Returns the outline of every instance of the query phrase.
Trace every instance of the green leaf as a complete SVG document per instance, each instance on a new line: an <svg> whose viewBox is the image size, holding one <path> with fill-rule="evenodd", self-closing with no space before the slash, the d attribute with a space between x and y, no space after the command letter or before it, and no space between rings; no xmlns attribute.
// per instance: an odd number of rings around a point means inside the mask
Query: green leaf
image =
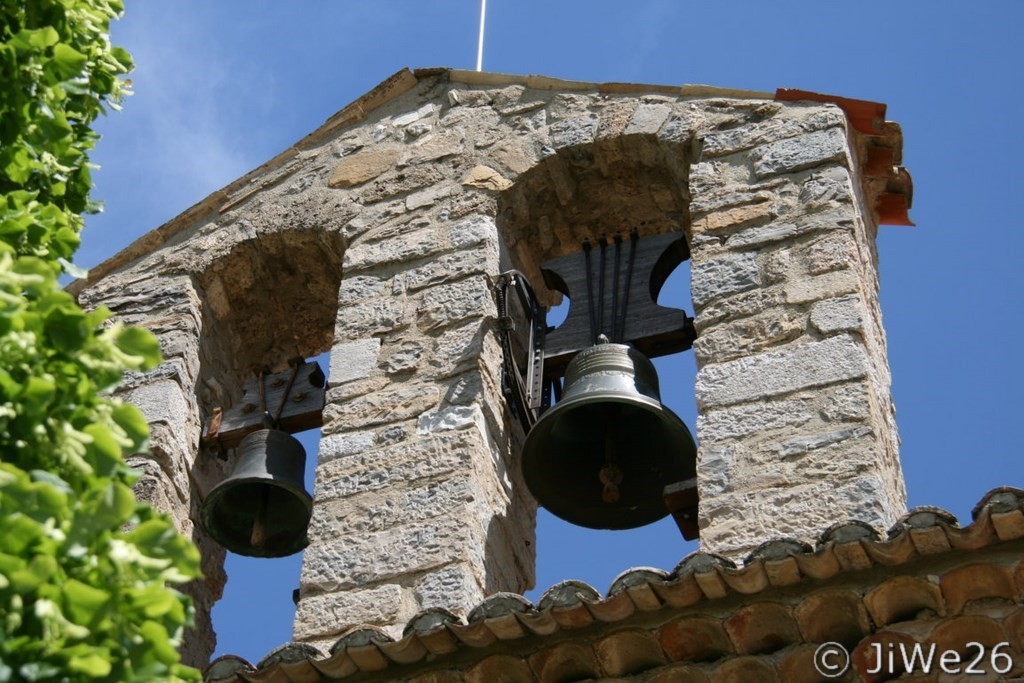
<svg viewBox="0 0 1024 683"><path fill-rule="evenodd" d="M25 680L32 681L43 680L54 677L60 674L60 669L55 665L45 662L34 661L23 665L19 669L19 673Z"/></svg>
<svg viewBox="0 0 1024 683"><path fill-rule="evenodd" d="M112 666L109 660L109 655L96 652L92 652L84 655L71 655L68 660L68 666L71 671L82 673L92 678L102 678L108 676L112 670Z"/></svg>
<svg viewBox="0 0 1024 683"><path fill-rule="evenodd" d="M127 436L132 442L132 451L141 449L149 437L149 429L147 421L141 411L133 405L125 403L115 404L112 413L112 418L125 432Z"/></svg>
<svg viewBox="0 0 1024 683"><path fill-rule="evenodd" d="M22 397L27 409L34 413L43 410L49 405L56 393L56 387L52 378L46 378L34 376L29 378L22 393Z"/></svg>
<svg viewBox="0 0 1024 683"><path fill-rule="evenodd" d="M47 316L46 325L46 332L55 349L67 353L75 352L81 349L91 330L86 323L86 316L80 309L68 307L54 310Z"/></svg>
<svg viewBox="0 0 1024 683"><path fill-rule="evenodd" d="M11 573L9 577L11 587L15 592L24 594L34 591L42 584L48 581L57 571L58 566L54 557L47 555L35 555L27 565Z"/></svg>
<svg viewBox="0 0 1024 683"><path fill-rule="evenodd" d="M10 44L17 49L24 50L44 49L57 43L60 38L56 30L50 26L46 26L36 30L22 29L11 39Z"/></svg>
<svg viewBox="0 0 1024 683"><path fill-rule="evenodd" d="M155 619L180 608L180 603L176 596L159 586L149 586L146 590L138 592L133 598L133 604L141 610L145 617Z"/></svg>
<svg viewBox="0 0 1024 683"><path fill-rule="evenodd" d="M140 626L139 631L146 639L150 641L151 646L150 650L157 660L165 664L172 664L178 661L178 652L169 644L169 635L165 627L156 621L147 620Z"/></svg>
<svg viewBox="0 0 1024 683"><path fill-rule="evenodd" d="M0 3L0 82L0 373L0 681L201 680L197 671L177 663L177 639L192 614L184 598L167 585L199 576L199 550L165 518L134 500L122 452L144 448L148 427L138 410L101 396L128 370L154 367L160 360L157 340L145 330L105 327L106 309L85 313L57 281L63 272L84 277L72 264L83 224L82 211L95 211L89 155L99 136L91 129L95 117L116 106L130 85L119 78L132 67L127 51L109 46L110 20L123 10L122 0L14 0ZM127 521L140 523L133 531L122 531Z"/></svg>
<svg viewBox="0 0 1024 683"><path fill-rule="evenodd" d="M90 586L75 579L68 579L62 587L64 611L74 622L84 625L89 625L100 616L112 597L109 592Z"/></svg>
<svg viewBox="0 0 1024 683"><path fill-rule="evenodd" d="M50 63L53 73L57 79L61 81L73 78L81 73L88 60L87 56L65 43L59 43L54 47L53 54L53 58Z"/></svg>
<svg viewBox="0 0 1024 683"><path fill-rule="evenodd" d="M13 183L22 184L27 182L33 169L33 163L27 150L23 148L19 148L14 150L7 155L9 158L3 168L3 171Z"/></svg>
<svg viewBox="0 0 1024 683"><path fill-rule="evenodd" d="M159 364L161 360L160 346L155 336L148 331L141 328L127 327L118 332L115 342L118 348L127 355L138 358L141 366L145 368L152 368Z"/></svg>

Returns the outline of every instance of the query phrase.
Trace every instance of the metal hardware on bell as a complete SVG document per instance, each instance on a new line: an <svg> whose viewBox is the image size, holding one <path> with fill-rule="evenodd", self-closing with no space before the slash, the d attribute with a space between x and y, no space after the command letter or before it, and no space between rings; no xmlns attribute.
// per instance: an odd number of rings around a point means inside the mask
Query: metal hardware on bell
<svg viewBox="0 0 1024 683"><path fill-rule="evenodd" d="M542 506L560 518L576 525L598 529L630 529L651 523L669 514L663 498L664 486L696 476L696 446L684 422L661 403L656 372L651 361L634 348L623 344L603 343L579 351L567 367L562 398L539 418L527 435L522 458L522 471L527 487Z"/></svg>
<svg viewBox="0 0 1024 683"><path fill-rule="evenodd" d="M236 554L257 557L283 557L300 551L307 545L306 530L312 513L312 499L303 484L306 453L300 442L288 433L275 429L262 429L247 435L236 449L234 466L231 475L211 490L203 504L201 514L203 526L218 543Z"/></svg>

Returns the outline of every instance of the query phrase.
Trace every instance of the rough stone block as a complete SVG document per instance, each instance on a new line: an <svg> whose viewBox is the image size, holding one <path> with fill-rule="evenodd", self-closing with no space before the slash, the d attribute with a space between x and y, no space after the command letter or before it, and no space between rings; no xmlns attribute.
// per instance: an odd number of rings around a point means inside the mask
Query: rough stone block
<svg viewBox="0 0 1024 683"><path fill-rule="evenodd" d="M395 374L413 371L418 367L425 347L423 343L416 341L407 341L401 343L396 349L392 350L382 364L385 371L389 374Z"/></svg>
<svg viewBox="0 0 1024 683"><path fill-rule="evenodd" d="M339 305L357 303L371 299L375 299L384 296L387 290L387 280L379 277L364 275L345 275L339 289Z"/></svg>
<svg viewBox="0 0 1024 683"><path fill-rule="evenodd" d="M324 408L324 423L336 422L348 428L361 429L370 426L400 421L419 415L436 404L439 398L439 387L431 384L401 384L348 400L339 405L331 403Z"/></svg>
<svg viewBox="0 0 1024 683"><path fill-rule="evenodd" d="M409 593L399 585L388 584L372 588L325 594L304 596L297 605L294 626L295 637L299 639L324 638L340 634L348 628L358 625L390 625L406 615L410 616L416 612Z"/></svg>
<svg viewBox="0 0 1024 683"><path fill-rule="evenodd" d="M371 581L376 582L423 572L454 562L464 561L484 546L483 530L475 520L467 519L465 514L454 512L448 517L403 525L379 532L337 537L311 544L305 551L301 582L306 589L325 592L351 589Z"/></svg>
<svg viewBox="0 0 1024 683"><path fill-rule="evenodd" d="M369 377L376 365L380 353L381 343L380 338L371 338L337 344L331 349L329 375L329 382L332 387L342 383Z"/></svg>
<svg viewBox="0 0 1024 683"><path fill-rule="evenodd" d="M478 165L471 169L462 182L463 185L498 192L506 189L512 185L511 181L504 177L496 170L484 165Z"/></svg>
<svg viewBox="0 0 1024 683"><path fill-rule="evenodd" d="M731 209L750 204L778 202L783 197L782 189L787 187L790 183L789 179L778 178L752 185L744 183L728 183L712 185L710 179L704 178L705 186L699 194L694 194L690 204L691 216L701 217L709 213ZM697 166L721 166L706 162Z"/></svg>
<svg viewBox="0 0 1024 683"><path fill-rule="evenodd" d="M484 243L497 243L499 236L498 229L493 219L488 216L472 216L453 225L450 231L450 240L454 249L468 249ZM462 258L472 258L472 252L460 254Z"/></svg>
<svg viewBox="0 0 1024 683"><path fill-rule="evenodd" d="M489 275L498 271L497 256L486 249L478 248L472 251L463 251L445 254L430 260L423 265L405 272L402 276L403 284L410 293L430 287L467 278L473 275Z"/></svg>
<svg viewBox="0 0 1024 683"><path fill-rule="evenodd" d="M702 443L698 450L698 465L697 469L699 490L702 497L716 496L731 489L730 469L736 458L736 449L726 445L707 445Z"/></svg>
<svg viewBox="0 0 1024 683"><path fill-rule="evenodd" d="M550 130L552 145L556 150L568 147L593 142L597 126L594 117L576 118L558 121L550 126Z"/></svg>
<svg viewBox="0 0 1024 683"><path fill-rule="evenodd" d="M452 325L470 318L495 314L493 296L485 279L480 277L471 277L461 281L437 286L425 291L420 302L418 310L418 321L421 329L429 330Z"/></svg>
<svg viewBox="0 0 1024 683"><path fill-rule="evenodd" d="M332 460L368 450L374 446L374 432L370 431L354 432L348 431L325 436L319 441L318 458L318 463L322 465Z"/></svg>
<svg viewBox="0 0 1024 683"><path fill-rule="evenodd" d="M404 262L421 258L439 250L440 246L437 231L431 228L427 228L373 242L360 241L347 248L342 266L346 273L370 269L384 265Z"/></svg>
<svg viewBox="0 0 1024 683"><path fill-rule="evenodd" d="M745 292L712 302L699 310L695 322L695 326L699 334L703 334L714 325L725 321L758 314L769 310L784 303L784 292L779 288L759 288L752 291Z"/></svg>
<svg viewBox="0 0 1024 683"><path fill-rule="evenodd" d="M449 479L429 480L417 486L395 480L391 486L324 502L316 506L308 532L311 538L327 539L341 535L376 532L400 525L443 517L455 509L485 509L486 497L475 480L465 475L456 475Z"/></svg>
<svg viewBox="0 0 1024 683"><path fill-rule="evenodd" d="M702 444L724 441L753 434L759 434L778 429L798 426L806 423L813 418L814 412L806 399L788 399L786 400L764 401L753 404L715 410L707 410L697 417L697 440Z"/></svg>
<svg viewBox="0 0 1024 683"><path fill-rule="evenodd" d="M661 103L641 103L636 109L629 123L624 132L625 135L636 134L656 134L671 114L671 106Z"/></svg>
<svg viewBox="0 0 1024 683"><path fill-rule="evenodd" d="M795 339L803 334L805 314L789 309L777 308L754 316L743 318L733 323L720 325L708 330L697 338L692 346L699 364L730 360L743 355L750 355Z"/></svg>
<svg viewBox="0 0 1024 683"><path fill-rule="evenodd" d="M815 131L798 137L781 140L764 145L756 149L750 154L755 175L760 178L812 168L829 162L846 161L848 144L845 130L841 128L831 128L826 130Z"/></svg>
<svg viewBox="0 0 1024 683"><path fill-rule="evenodd" d="M788 215L784 221L780 220L761 226L746 229L731 235L726 239L725 244L729 249L751 249L771 243L791 240L796 237L818 231L827 231L853 228L856 215L850 210L836 209L836 210L793 217ZM840 235L835 239L842 240Z"/></svg>
<svg viewBox="0 0 1024 683"><path fill-rule="evenodd" d="M421 436L437 432L463 429L476 425L483 433L487 433L486 422L479 406L475 405L455 405L424 413L419 417L417 429L417 433Z"/></svg>
<svg viewBox="0 0 1024 683"><path fill-rule="evenodd" d="M329 187L336 188L347 188L367 182L393 167L400 158L401 152L399 148L376 147L371 149L355 153L342 159L333 171L328 183Z"/></svg>
<svg viewBox="0 0 1024 683"><path fill-rule="evenodd" d="M866 312L864 311L860 297L856 295L851 295L817 302L812 306L810 314L810 322L821 334L828 335L848 331L862 331L864 326Z"/></svg>
<svg viewBox="0 0 1024 683"><path fill-rule="evenodd" d="M819 274L840 269L849 268L858 261L857 247L852 234L844 231L824 236L811 244L807 250L807 259L808 271L814 274Z"/></svg>
<svg viewBox="0 0 1024 683"><path fill-rule="evenodd" d="M127 401L138 408L149 423L164 422L173 428L183 430L191 415L190 402L186 399L181 387L177 382L170 380L164 380L138 386L128 395Z"/></svg>
<svg viewBox="0 0 1024 683"><path fill-rule="evenodd" d="M800 344L783 349L706 366L699 371L696 382L697 405L704 409L762 399L816 386L821 386L866 376L869 370L867 357L863 347L846 334L815 342Z"/></svg>
<svg viewBox="0 0 1024 683"><path fill-rule="evenodd" d="M406 209L412 211L416 209L432 205L439 200L449 196L455 192L455 188L449 185L437 185L410 195L406 198L405 205Z"/></svg>
<svg viewBox="0 0 1024 683"><path fill-rule="evenodd" d="M621 135L630 121L635 110L639 106L637 102L629 100L613 100L601 109L597 135L597 140L612 140ZM615 144L608 146L615 148L609 150L617 159L621 159L621 145ZM602 150L603 155L606 150Z"/></svg>
<svg viewBox="0 0 1024 683"><path fill-rule="evenodd" d="M869 385L864 382L855 382L837 387L828 392L826 401L821 411L822 417L831 422L843 422L867 420L870 415Z"/></svg>
<svg viewBox="0 0 1024 683"><path fill-rule="evenodd" d="M485 596L479 581L469 566L464 564L453 564L430 572L423 576L415 586L414 594L420 609L439 608L450 609L454 606L461 606L465 611L481 602Z"/></svg>
<svg viewBox="0 0 1024 683"><path fill-rule="evenodd" d="M770 202L758 202L740 206L725 208L721 210L709 213L705 217L694 222L694 231L710 232L739 227L753 223L769 221L775 217L775 205Z"/></svg>
<svg viewBox="0 0 1024 683"><path fill-rule="evenodd" d="M390 298L373 301L367 301L339 308L335 328L335 338L340 340L365 338L373 335L391 331L408 323L405 317L405 302L399 299Z"/></svg>
<svg viewBox="0 0 1024 683"><path fill-rule="evenodd" d="M506 143L494 148L491 152L491 158L499 165L517 175L521 174L534 167L539 159L538 153L531 147L524 148L520 144Z"/></svg>
<svg viewBox="0 0 1024 683"><path fill-rule="evenodd" d="M729 255L721 258L693 263L691 269L691 292L693 303L699 308L717 298L746 291L757 287L759 283L758 270L754 254Z"/></svg>
<svg viewBox="0 0 1024 683"><path fill-rule="evenodd" d="M838 204L852 205L854 197L853 184L848 170L840 166L835 166L816 171L808 176L801 187L799 197L802 207L806 210L812 210L822 206L834 206Z"/></svg>
<svg viewBox="0 0 1024 683"><path fill-rule="evenodd" d="M730 557L743 557L764 541L764 525L750 524L750 520L771 520L772 536L799 539L813 544L823 530L839 520L860 520L883 532L892 525L901 511L894 509L879 475L866 475L844 480L834 478L805 484L788 484L772 489L763 489L753 496L748 489L714 495L701 493L701 544Z"/></svg>
<svg viewBox="0 0 1024 683"><path fill-rule="evenodd" d="M473 430L461 430L431 436L425 439L407 440L381 447L346 451L345 438L323 440L321 448L321 461L316 471L317 501L321 502L365 492L383 489L399 483L406 484L427 478L442 477L454 472L472 470L474 459L490 457L490 452L484 442L482 434Z"/></svg>
<svg viewBox="0 0 1024 683"><path fill-rule="evenodd" d="M784 282L791 277L791 272L793 263L792 250L788 245L779 245L775 248L762 250L760 260L763 284L770 285Z"/></svg>
<svg viewBox="0 0 1024 683"><path fill-rule="evenodd" d="M461 373L477 366L486 346L487 330L479 321L471 321L460 326L444 330L437 336L433 352L426 357L426 365L430 367L435 378L441 378ZM496 351L500 353L500 347Z"/></svg>
<svg viewBox="0 0 1024 683"><path fill-rule="evenodd" d="M428 103L415 110L395 117L391 121L397 127L403 127L430 116L434 112L434 103Z"/></svg>
<svg viewBox="0 0 1024 683"><path fill-rule="evenodd" d="M851 268L815 276L806 277L787 283L784 288L785 301L790 304L802 304L835 297L856 292L860 289L860 283L855 272Z"/></svg>
<svg viewBox="0 0 1024 683"><path fill-rule="evenodd" d="M685 143L691 140L695 126L695 117L689 112L675 112L671 116L658 132L657 137L661 140L677 143Z"/></svg>
<svg viewBox="0 0 1024 683"><path fill-rule="evenodd" d="M776 112L765 120L756 120L742 126L724 131L711 133L703 137L701 151L703 157L710 158L731 154L760 145L772 144L776 141L800 135L808 132L845 126L845 114L836 106L828 106L814 111L800 112L793 110Z"/></svg>
<svg viewBox="0 0 1024 683"><path fill-rule="evenodd" d="M786 457L803 454L851 439L857 439L871 434L872 430L868 427L862 426L839 429L820 434L804 435L788 439L780 444L777 452L780 457Z"/></svg>
<svg viewBox="0 0 1024 683"><path fill-rule="evenodd" d="M359 195L360 202L365 205L373 204L419 189L436 185L444 179L445 175L434 166L426 165L405 167L382 176L369 185Z"/></svg>

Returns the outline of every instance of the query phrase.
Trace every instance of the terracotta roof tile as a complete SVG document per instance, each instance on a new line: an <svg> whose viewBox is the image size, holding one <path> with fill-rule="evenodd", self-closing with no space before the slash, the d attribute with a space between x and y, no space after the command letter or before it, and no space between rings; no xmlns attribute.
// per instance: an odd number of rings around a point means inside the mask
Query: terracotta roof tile
<svg viewBox="0 0 1024 683"><path fill-rule="evenodd" d="M397 643L377 627L358 627L341 636L327 655L308 645L292 644L276 649L255 666L233 655L219 658L204 672L207 683L283 683L396 678L423 683L506 680L551 683L592 678L609 680L659 668L650 681L804 680L816 643L835 641L851 647L854 672L837 680L883 680L869 673L872 644L934 642L1009 640L1024 667L1024 563L1001 551L999 545L1024 538L1024 490L1001 487L985 495L974 510L972 523L962 528L951 514L935 507L911 510L883 538L859 521L836 525L824 532L816 548L785 539L763 544L740 567L724 558L698 552L685 557L672 571L638 567L619 574L606 596L581 581L563 581L545 592L536 607L523 596L503 593L490 596L471 612L466 622L447 610L425 610L411 619Z"/></svg>

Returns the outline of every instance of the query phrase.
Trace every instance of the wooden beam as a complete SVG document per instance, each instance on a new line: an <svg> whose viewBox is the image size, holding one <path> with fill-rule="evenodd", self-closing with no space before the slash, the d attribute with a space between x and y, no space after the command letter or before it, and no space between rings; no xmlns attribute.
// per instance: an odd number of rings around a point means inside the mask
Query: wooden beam
<svg viewBox="0 0 1024 683"><path fill-rule="evenodd" d="M597 334L603 333L612 341L632 344L650 358L690 349L695 336L692 320L683 310L658 305L656 301L662 287L671 273L689 254L684 235L676 232L637 239L634 244L630 236L625 236L617 245L613 238L603 247L593 243L588 260L586 250L545 262L540 266L547 286L569 296L570 306L565 322L546 336L544 344L545 375L560 376L571 357L595 342L591 321L593 316ZM626 280L631 269L632 276L627 286ZM634 249L630 268L630 253ZM617 302L619 310L613 310Z"/></svg>
<svg viewBox="0 0 1024 683"><path fill-rule="evenodd" d="M694 478L666 486L664 490L664 499L667 506L685 540L699 539L698 514L699 497L696 478Z"/></svg>
<svg viewBox="0 0 1024 683"><path fill-rule="evenodd" d="M311 361L277 373L264 375L265 406L271 417L280 413L276 428L289 433L293 433L321 427L326 390L325 375L317 363ZM259 378L253 377L246 382L243 395L238 404L227 409L215 408L213 417L206 424L202 441L204 445L228 449L236 447L247 434L266 428L265 415L260 409L260 395Z"/></svg>

